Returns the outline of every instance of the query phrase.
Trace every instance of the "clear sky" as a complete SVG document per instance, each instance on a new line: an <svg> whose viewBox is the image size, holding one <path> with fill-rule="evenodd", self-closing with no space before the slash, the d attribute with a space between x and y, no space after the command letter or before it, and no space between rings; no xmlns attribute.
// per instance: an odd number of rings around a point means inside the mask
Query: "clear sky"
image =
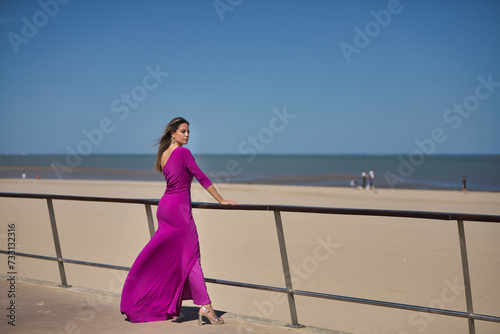
<svg viewBox="0 0 500 334"><path fill-rule="evenodd" d="M155 153L153 145L172 117L183 116L191 122L190 149L196 153L295 153L342 154L346 153L407 154L419 149L425 153L500 153L500 1L388 0L381 1L329 0L219 0L132 1L50 0L33 1L2 0L0 7L0 154L61 153Z"/></svg>

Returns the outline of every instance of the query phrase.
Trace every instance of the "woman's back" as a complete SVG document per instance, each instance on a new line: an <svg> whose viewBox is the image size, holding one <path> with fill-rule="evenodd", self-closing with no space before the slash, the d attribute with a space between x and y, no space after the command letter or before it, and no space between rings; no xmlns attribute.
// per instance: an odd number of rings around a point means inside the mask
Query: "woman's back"
<svg viewBox="0 0 500 334"><path fill-rule="evenodd" d="M197 178L201 185L206 188L212 183L210 181L197 165L189 149L182 147L177 147L171 152L169 157L163 168L163 172L166 182L166 194L175 193L185 191L189 191L193 176Z"/></svg>

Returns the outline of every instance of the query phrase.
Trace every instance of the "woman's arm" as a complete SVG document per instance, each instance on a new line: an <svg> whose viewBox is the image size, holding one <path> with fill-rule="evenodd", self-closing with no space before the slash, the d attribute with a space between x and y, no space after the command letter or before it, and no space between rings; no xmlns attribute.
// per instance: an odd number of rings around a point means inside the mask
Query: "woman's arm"
<svg viewBox="0 0 500 334"><path fill-rule="evenodd" d="M235 201L229 200L224 200L221 196L216 189L213 184L206 188L206 189L220 204L225 205L238 205L239 203Z"/></svg>
<svg viewBox="0 0 500 334"><path fill-rule="evenodd" d="M194 158L191 153L186 147L181 150L184 152L183 159L185 166L188 170L200 183L220 204L227 205L238 205L239 203L235 201L228 200L224 200L218 192L210 180L202 171L195 162Z"/></svg>

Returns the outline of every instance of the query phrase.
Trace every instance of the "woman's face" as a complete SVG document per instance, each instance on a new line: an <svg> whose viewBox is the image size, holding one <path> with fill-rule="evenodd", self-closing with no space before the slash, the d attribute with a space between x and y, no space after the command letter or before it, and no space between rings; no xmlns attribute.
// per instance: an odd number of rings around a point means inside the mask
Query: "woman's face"
<svg viewBox="0 0 500 334"><path fill-rule="evenodd" d="M177 130L173 135L173 137L176 143L180 146L186 145L188 143L189 137L189 125L186 123L182 123Z"/></svg>

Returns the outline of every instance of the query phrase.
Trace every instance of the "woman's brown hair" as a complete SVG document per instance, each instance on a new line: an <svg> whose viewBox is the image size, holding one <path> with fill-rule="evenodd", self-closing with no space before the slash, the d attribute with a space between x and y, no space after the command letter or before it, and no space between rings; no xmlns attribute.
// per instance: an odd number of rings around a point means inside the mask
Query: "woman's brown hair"
<svg viewBox="0 0 500 334"><path fill-rule="evenodd" d="M163 154L171 144L172 140L171 132L176 132L181 124L186 124L190 125L188 121L181 117L177 117L172 119L166 127L164 132L162 136L157 143L159 146L155 164L155 170L161 173L162 172L161 159Z"/></svg>

